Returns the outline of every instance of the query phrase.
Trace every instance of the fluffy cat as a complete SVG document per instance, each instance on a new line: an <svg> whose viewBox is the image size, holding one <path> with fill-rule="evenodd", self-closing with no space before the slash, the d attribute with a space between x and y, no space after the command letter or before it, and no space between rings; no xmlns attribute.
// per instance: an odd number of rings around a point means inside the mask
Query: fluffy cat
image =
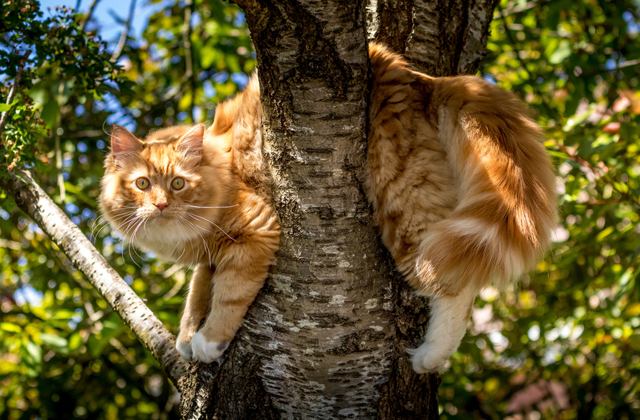
<svg viewBox="0 0 640 420"><path fill-rule="evenodd" d="M259 94L255 79L241 95L220 107L234 114L234 121L224 120L222 111L212 128L205 133L204 125L171 127L151 133L142 141L123 128L114 126L111 137L111 150L105 161L105 174L101 182L100 209L111 225L128 241L169 261L196 267L191 280L176 347L183 358L211 362L223 354L243 320L245 313L264 283L279 243L280 228L277 216L266 191L262 167ZM245 103L244 109L237 109L236 103Z"/></svg>
<svg viewBox="0 0 640 420"><path fill-rule="evenodd" d="M369 45L373 75L371 94L366 189L382 238L408 282L420 293L431 296L431 318L424 344L411 352L414 371L421 373L442 369L449 356L457 349L465 331L475 296L490 282L502 288L533 268L550 242L550 233L556 222L555 177L548 156L540 142L543 134L514 96L476 77L433 78L413 71L401 57L376 44ZM278 246L279 226L268 196L261 151L259 87L256 74L243 93L217 107L213 129L178 127L161 130L140 141L121 127L114 128L111 151L105 163L107 171L102 182L101 209L113 226L129 240L171 261L186 264L198 263L182 318L177 346L182 357L209 362L223 353L267 275L267 270ZM177 176L183 179L189 194L171 190ZM143 178L149 181L149 189L141 189L137 182ZM198 325L208 311L212 310L199 332Z"/></svg>
<svg viewBox="0 0 640 420"><path fill-rule="evenodd" d="M555 175L549 158L540 141L544 136L538 125L527 116L526 109L515 96L475 76L436 78L412 71L406 61L379 45L369 45L373 79L370 102L370 130L368 140L366 189L385 245L391 252L398 268L410 284L421 293L431 297L431 316L424 344L410 352L414 370L419 373L442 369L448 357L456 351L466 330L474 299L481 289L491 283L502 289L513 279L517 279L532 269L549 245L551 232L556 223Z"/></svg>

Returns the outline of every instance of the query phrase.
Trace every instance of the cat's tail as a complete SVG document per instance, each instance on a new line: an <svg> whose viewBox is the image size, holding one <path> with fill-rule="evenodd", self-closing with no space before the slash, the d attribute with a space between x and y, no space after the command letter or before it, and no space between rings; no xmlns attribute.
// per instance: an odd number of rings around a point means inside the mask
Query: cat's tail
<svg viewBox="0 0 640 420"><path fill-rule="evenodd" d="M456 295L469 288L476 293L491 282L499 288L504 288L511 279L516 279L533 269L550 242L550 235L556 223L557 211L555 192L555 177L550 160L541 142L543 135L539 126L529 118L523 105L513 94L502 90L477 77L467 76L445 79L436 90L434 100L441 104L438 110L438 139L448 156L448 161L458 187L458 204L449 216L432 226L419 245L417 266L419 277L428 283L436 276L444 294Z"/></svg>

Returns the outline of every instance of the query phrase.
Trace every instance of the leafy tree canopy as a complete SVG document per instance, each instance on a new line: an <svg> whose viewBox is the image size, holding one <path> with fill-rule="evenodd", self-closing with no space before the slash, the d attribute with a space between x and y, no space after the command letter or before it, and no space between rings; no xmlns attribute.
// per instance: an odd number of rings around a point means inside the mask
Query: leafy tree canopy
<svg viewBox="0 0 640 420"><path fill-rule="evenodd" d="M489 288L478 300L472 328L443 378L440 394L443 419L504 418L531 411L530 418L587 419L628 419L640 417L637 380L640 357L640 289L636 286L640 251L639 76L638 1L628 0L502 1L495 15L482 76L524 98L547 133L546 146L557 164L561 217L553 249L527 284L501 295ZM169 125L212 120L215 104L243 87L256 62L241 10L219 0L167 1L151 16L140 40L128 37L121 51L101 40L88 16L64 7L45 13L36 0L0 1L0 111L7 115L0 139L0 177L16 167L30 166L45 189L94 242L103 255L169 327L176 329L188 270L160 263L150 254L141 254L124 243L97 216L96 203L109 124L124 125L140 134ZM0 418L72 418L138 419L177 418L176 394L155 362L116 315L41 231L18 210L5 192L0 192L0 383ZM18 72L21 76L12 101L7 101Z"/></svg>

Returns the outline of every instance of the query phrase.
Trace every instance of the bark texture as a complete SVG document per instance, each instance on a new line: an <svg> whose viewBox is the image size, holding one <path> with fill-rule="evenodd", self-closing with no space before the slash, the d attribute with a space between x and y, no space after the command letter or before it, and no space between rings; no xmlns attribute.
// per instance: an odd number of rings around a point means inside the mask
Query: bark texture
<svg viewBox="0 0 640 420"><path fill-rule="evenodd" d="M36 222L39 226L64 253L76 268L82 272L85 276L131 329L159 363L174 384L178 384L181 377L185 374L186 366L175 349L175 338L148 307L104 259L80 230L39 186L27 172L18 171L8 178L3 179L1 186L13 195L18 206Z"/></svg>
<svg viewBox="0 0 640 420"><path fill-rule="evenodd" d="M459 74L475 74L487 52L486 47L489 26L498 0L372 0L368 9L368 19L370 23L369 38L386 44L409 59L416 69L432 76L451 76Z"/></svg>
<svg viewBox="0 0 640 420"><path fill-rule="evenodd" d="M390 267L381 251L367 201L360 186L364 175L366 142L368 83L368 57L366 43L364 1L345 2L337 1L297 1L274 7L256 2L244 8L258 56L263 112L264 149L273 180L273 194L283 227L282 243L270 283L272 291L258 300L252 318L263 322L249 322L248 342L263 355L260 374L276 408L287 418L331 419L338 418L375 418L375 403L381 396L377 386L387 381L392 361L394 327Z"/></svg>
<svg viewBox="0 0 640 420"><path fill-rule="evenodd" d="M393 262L380 243L362 187L366 148L368 83L369 72L365 38L375 38L408 55L419 70L436 76L475 72L485 52L487 30L496 0L465 3L459 1L379 0L366 6L363 0L352 2L299 0L276 2L261 0L237 0L245 13L257 54L263 112L264 153L271 173L274 202L281 217L283 232L278 259L267 284L247 315L246 321L220 365L192 367L183 387L182 413L186 418L325 419L343 418L374 419L438 419L437 389L440 381L437 375L415 375L404 349L416 347L422 342L428 319L427 300L418 297L393 269ZM370 27L365 30L365 17Z"/></svg>
<svg viewBox="0 0 640 420"><path fill-rule="evenodd" d="M19 206L32 217L98 289L153 354L182 393L181 410L184 419L424 419L438 419L438 375L415 375L404 349L416 347L422 342L428 319L427 301L417 297L394 270L392 261L379 239L363 189L366 146L369 69L367 38L380 40L408 57L423 72L436 76L475 72L485 54L487 30L497 0L475 0L469 3L458 0L380 0L343 2L336 0L237 0L245 12L257 53L262 100L264 150L271 177L274 201L281 218L283 233L277 262L268 281L226 354L217 363L184 365L174 348L174 338L66 217L26 173L2 185L13 193Z"/></svg>

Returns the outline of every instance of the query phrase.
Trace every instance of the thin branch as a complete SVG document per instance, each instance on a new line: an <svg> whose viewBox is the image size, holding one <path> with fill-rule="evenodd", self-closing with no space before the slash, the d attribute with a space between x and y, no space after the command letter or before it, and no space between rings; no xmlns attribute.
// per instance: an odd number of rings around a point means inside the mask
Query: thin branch
<svg viewBox="0 0 640 420"><path fill-rule="evenodd" d="M80 25L79 31L84 33L85 29L85 28L89 21L99 0L93 0L89 7L89 8Z"/></svg>
<svg viewBox="0 0 640 420"><path fill-rule="evenodd" d="M31 50L29 50L24 53L20 62L16 76L12 87L9 94L6 104L9 105L13 102L23 71L29 56L31 54ZM10 113L11 109L3 112L0 118L0 136L1 136L3 132ZM0 138L0 148L3 148L4 146Z"/></svg>
<svg viewBox="0 0 640 420"><path fill-rule="evenodd" d="M22 243L10 240L8 240L0 238L0 248L10 249L18 251L23 250L23 246Z"/></svg>
<svg viewBox="0 0 640 420"><path fill-rule="evenodd" d="M65 136L71 138L92 137L96 137L103 136L105 133L101 130L96 130L87 130L75 132L65 133Z"/></svg>
<svg viewBox="0 0 640 420"><path fill-rule="evenodd" d="M115 63L119 58L124 48L129 33L135 10L136 4L136 0L131 0L130 7L129 15L127 20L125 24L125 27L120 37L119 41L110 61Z"/></svg>
<svg viewBox="0 0 640 420"><path fill-rule="evenodd" d="M190 113L195 124L196 120L194 115L196 88L196 84L195 75L193 69L193 51L192 51L190 39L192 31L192 24L193 2L192 0L186 0L185 9L185 20L183 30L182 32L185 51L185 70L184 81L190 81L191 93Z"/></svg>
<svg viewBox="0 0 640 420"><path fill-rule="evenodd" d="M192 4L192 0L187 0L185 7L185 13L184 24L182 32L183 39L183 43L185 50L185 74L182 80L187 81L191 77L193 73L192 64L192 54L190 38L191 34L191 26Z"/></svg>
<svg viewBox="0 0 640 420"><path fill-rule="evenodd" d="M91 283L119 315L158 362L172 382L179 387L179 379L186 373L186 366L175 349L175 338L135 292L123 280L92 245L80 229L74 224L69 219L27 172L16 170L11 176L0 180L0 185L13 195L18 206L27 213L65 254L76 268L82 272Z"/></svg>
<svg viewBox="0 0 640 420"><path fill-rule="evenodd" d="M502 16L506 16L509 15L523 12L531 9L534 8L539 5L545 3L540 3L536 1L530 1L523 5L518 5L507 7L502 10Z"/></svg>

